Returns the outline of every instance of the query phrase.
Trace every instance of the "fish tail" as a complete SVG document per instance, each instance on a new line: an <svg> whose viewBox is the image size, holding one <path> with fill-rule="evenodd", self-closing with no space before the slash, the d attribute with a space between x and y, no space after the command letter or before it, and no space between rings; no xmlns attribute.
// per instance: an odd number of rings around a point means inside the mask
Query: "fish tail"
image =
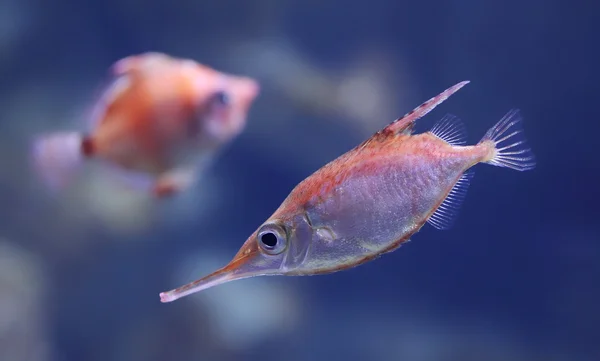
<svg viewBox="0 0 600 361"><path fill-rule="evenodd" d="M34 169L37 173L49 187L56 190L67 186L75 174L84 159L93 156L94 150L94 144L91 138L76 132L60 132L41 135L33 141L31 152L31 156Z"/></svg>
<svg viewBox="0 0 600 361"><path fill-rule="evenodd" d="M534 169L536 164L536 160L534 155L528 144L523 132L522 123L522 118L517 108L510 111L487 132L481 140L478 145L488 146L489 150L487 154L482 161L488 164L501 167L505 167L520 171L524 171Z"/></svg>

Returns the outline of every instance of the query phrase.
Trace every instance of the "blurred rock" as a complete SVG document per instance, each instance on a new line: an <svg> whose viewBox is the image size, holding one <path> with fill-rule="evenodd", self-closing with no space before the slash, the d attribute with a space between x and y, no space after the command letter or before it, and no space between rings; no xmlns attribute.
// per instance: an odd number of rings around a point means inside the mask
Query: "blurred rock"
<svg viewBox="0 0 600 361"><path fill-rule="evenodd" d="M41 260L36 257L3 239L0 239L0 297L0 361L43 361L50 360L50 346L47 340L46 317L44 313L46 280Z"/></svg>
<svg viewBox="0 0 600 361"><path fill-rule="evenodd" d="M0 74L2 74L3 67L8 67L15 56L14 48L20 45L20 41L29 33L33 20L33 16L30 5L27 1L11 0L3 0L0 4Z"/></svg>

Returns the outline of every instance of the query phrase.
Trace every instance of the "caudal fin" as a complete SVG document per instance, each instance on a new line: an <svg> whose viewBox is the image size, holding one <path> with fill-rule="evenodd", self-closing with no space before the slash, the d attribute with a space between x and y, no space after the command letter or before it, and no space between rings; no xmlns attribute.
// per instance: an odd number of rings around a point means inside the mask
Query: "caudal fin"
<svg viewBox="0 0 600 361"><path fill-rule="evenodd" d="M53 133L40 136L33 141L31 155L33 166L36 172L51 189L58 190L63 188L69 184L73 177L84 156L85 146L88 142L81 134L74 132L66 132L62 133Z"/></svg>
<svg viewBox="0 0 600 361"><path fill-rule="evenodd" d="M506 114L503 118L486 133L479 143L490 143L490 150L489 155L483 162L500 167L505 167L520 171L524 171L534 169L536 164L536 160L532 151L529 147L523 132L522 123L522 118L518 109L513 109Z"/></svg>

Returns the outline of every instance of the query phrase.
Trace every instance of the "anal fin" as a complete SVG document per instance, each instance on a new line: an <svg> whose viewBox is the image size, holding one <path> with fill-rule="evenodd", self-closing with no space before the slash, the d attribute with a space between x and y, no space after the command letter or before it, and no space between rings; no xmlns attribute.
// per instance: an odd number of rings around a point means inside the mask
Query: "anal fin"
<svg viewBox="0 0 600 361"><path fill-rule="evenodd" d="M444 200L436 210L429 218L427 222L437 229L444 230L451 228L459 213L460 208L466 196L470 182L474 175L474 171L470 169L464 173L455 184Z"/></svg>
<svg viewBox="0 0 600 361"><path fill-rule="evenodd" d="M460 118L451 114L447 114L437 122L435 124L430 131L434 135L439 138L445 141L451 145L461 146L466 144L467 133L463 123Z"/></svg>

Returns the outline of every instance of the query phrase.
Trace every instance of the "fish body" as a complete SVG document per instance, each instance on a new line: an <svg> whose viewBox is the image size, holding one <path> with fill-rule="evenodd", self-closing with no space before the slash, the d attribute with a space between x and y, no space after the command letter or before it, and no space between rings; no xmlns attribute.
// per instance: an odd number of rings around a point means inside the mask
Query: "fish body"
<svg viewBox="0 0 600 361"><path fill-rule="evenodd" d="M373 143L359 151L355 150L344 162L335 162L300 185L271 219L286 222L287 214L303 213L309 226L316 231L302 261L288 271L292 274L328 273L357 265L396 248L406 241L422 227L467 169L484 158L489 150L485 145L464 148L454 147L431 134L422 134L415 136L400 135L403 139L387 139L378 144ZM308 198L303 194L312 194Z"/></svg>
<svg viewBox="0 0 600 361"><path fill-rule="evenodd" d="M177 58L161 53L145 53L124 58L116 62L111 69L113 80L97 101L89 120L90 128L87 132L60 132L42 135L34 141L33 156L35 167L51 187L60 188L67 185L83 160L99 160L112 166L124 180L130 180L138 185L146 184L156 196L171 195L190 186L204 163L211 159L220 148L238 135L244 128L248 111L259 92L258 82L251 78L223 73L191 60Z"/></svg>
<svg viewBox="0 0 600 361"><path fill-rule="evenodd" d="M457 117L450 115L443 117L430 131L420 134L412 134L415 122L469 82L462 82L446 90L386 127L358 146L321 168L296 186L276 211L251 235L228 265L210 275L174 290L161 294L161 301L167 302L228 281L262 275L310 275L330 273L357 266L396 249L421 229L428 222L437 229L448 229L455 220L473 174L471 167L481 162L521 170L532 169L536 162L524 139L515 138L521 134L519 112L511 111L486 133L478 144L467 146L465 128Z"/></svg>

